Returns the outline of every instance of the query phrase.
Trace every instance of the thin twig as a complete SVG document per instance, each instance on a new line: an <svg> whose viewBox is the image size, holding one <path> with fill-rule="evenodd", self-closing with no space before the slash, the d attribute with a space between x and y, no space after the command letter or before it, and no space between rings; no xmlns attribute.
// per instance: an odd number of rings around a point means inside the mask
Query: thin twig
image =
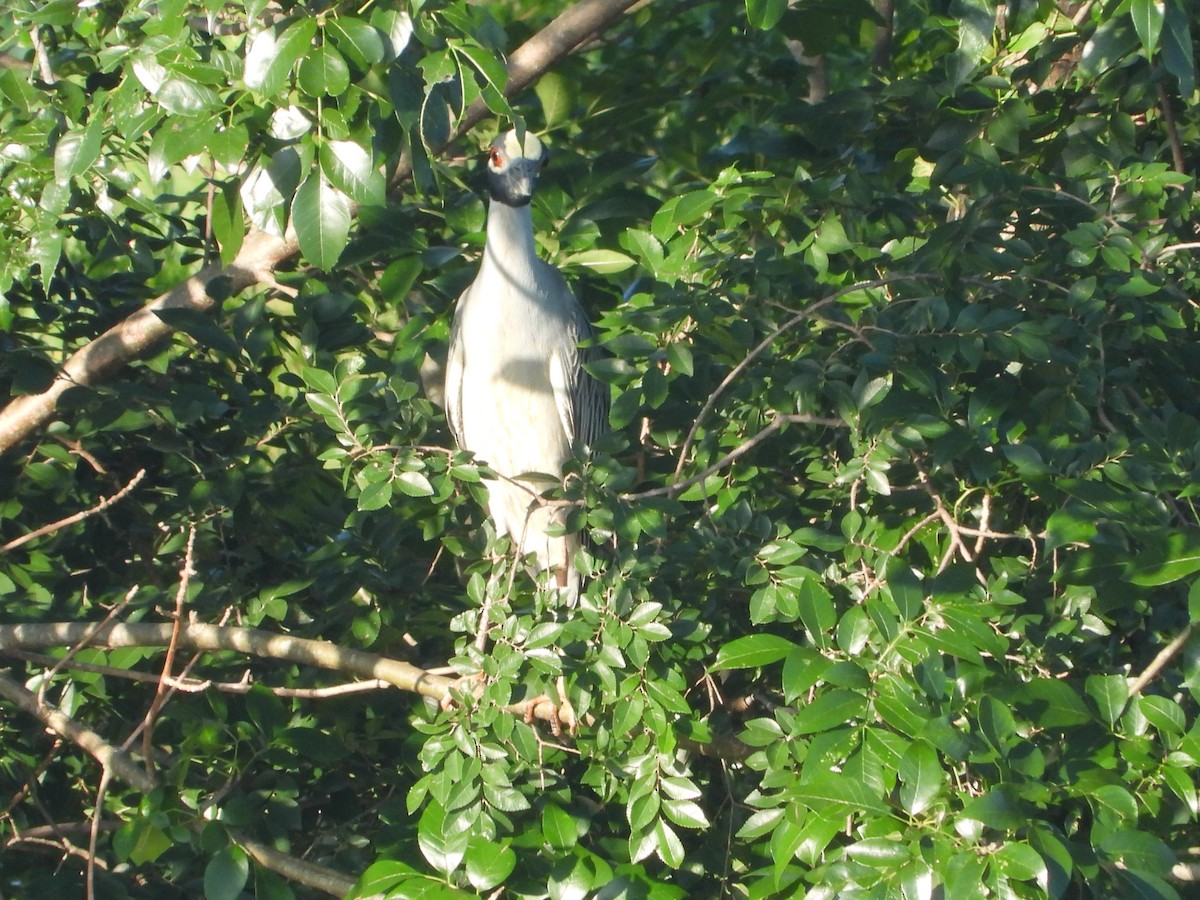
<svg viewBox="0 0 1200 900"><path fill-rule="evenodd" d="M74 743L95 758L106 772L116 776L143 793L151 793L158 785L158 778L142 769L129 754L108 742L96 732L54 708L39 702L35 695L0 671L0 697L6 698L58 734ZM354 887L354 879L334 870L289 856L258 842L233 832L230 836L261 865L294 881L338 897L344 896ZM198 821L191 826L201 830L207 823Z"/></svg>
<svg viewBox="0 0 1200 900"><path fill-rule="evenodd" d="M141 769L131 756L108 742L96 732L72 719L54 707L39 701L36 695L13 680L5 672L0 672L0 695L43 723L46 727L77 745L96 759L104 769L109 769L121 779L144 793L148 793L157 787L158 780Z"/></svg>
<svg viewBox="0 0 1200 900"><path fill-rule="evenodd" d="M962 539L963 529L954 518L947 509L940 496L933 488L927 473L918 462L916 466L919 480L926 493L930 496L934 503L936 512L947 528L949 536L949 543L936 571L940 573L946 569L956 550L965 562L974 562L974 557Z"/></svg>
<svg viewBox="0 0 1200 900"><path fill-rule="evenodd" d="M38 68L39 77L46 85L54 85L56 81L48 52L42 39L39 27L35 24L30 30L30 38Z"/></svg>
<svg viewBox="0 0 1200 900"><path fill-rule="evenodd" d="M801 414L776 414L773 420L759 432L739 445L699 473L682 481L644 491L619 495L622 500L633 501L660 496L677 496L692 486L703 482L710 476L720 471L750 451L787 424L815 424L831 428L842 427L846 424L840 419L825 418Z"/></svg>
<svg viewBox="0 0 1200 900"><path fill-rule="evenodd" d="M812 316L817 311L836 302L843 297L859 291L876 289L898 281L929 280L937 276L922 274L910 274L859 282L842 289L800 310L764 338L722 380L709 396L694 420L680 448L674 479L679 480L687 460L689 451L702 424L726 389L742 374L749 365L784 333Z"/></svg>
<svg viewBox="0 0 1200 900"><path fill-rule="evenodd" d="M1160 651L1146 668L1130 684L1128 691L1130 697L1140 694L1144 689L1186 645L1192 634L1193 626L1190 622L1169 644Z"/></svg>
<svg viewBox="0 0 1200 900"><path fill-rule="evenodd" d="M99 833L104 800L111 777L111 770L105 766L102 770L97 790L92 821L92 825L90 829L86 871L86 894L87 900L95 900L95 874Z"/></svg>
<svg viewBox="0 0 1200 900"><path fill-rule="evenodd" d="M124 487L110 497L103 499L95 506L39 528L0 546L0 554L6 553L42 536L53 533L106 510L127 496L142 480L146 474L146 470L141 468Z"/></svg>
<svg viewBox="0 0 1200 900"><path fill-rule="evenodd" d="M70 664L76 654L87 647L93 636L110 623L128 606L138 591L138 587L134 586L127 591L125 596L107 612L103 619L96 623L91 623L80 641L69 648L67 653L61 658L56 660L49 670L43 677L38 693L39 702L43 701L45 692L55 675L64 667Z"/></svg>
<svg viewBox="0 0 1200 900"><path fill-rule="evenodd" d="M154 697L145 715L142 729L143 759L149 770L153 771L152 739L155 721L166 700L169 688L165 681L171 677L172 668L178 645L179 634L183 624L185 603L191 577L194 572L194 550L197 531L194 523L189 529L184 558L180 573L176 596L172 631L163 665L162 674Z"/></svg>
<svg viewBox="0 0 1200 900"><path fill-rule="evenodd" d="M1184 251L1200 250L1200 242L1185 242L1176 244L1169 245L1160 250L1155 256L1156 260Z"/></svg>

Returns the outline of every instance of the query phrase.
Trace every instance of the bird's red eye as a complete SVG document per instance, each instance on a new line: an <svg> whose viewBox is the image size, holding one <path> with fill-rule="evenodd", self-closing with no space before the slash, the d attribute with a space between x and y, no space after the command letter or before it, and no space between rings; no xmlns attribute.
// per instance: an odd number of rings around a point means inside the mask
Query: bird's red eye
<svg viewBox="0 0 1200 900"><path fill-rule="evenodd" d="M502 161L502 156L500 150L497 148L492 148L489 152L488 157L489 163L494 166L500 166Z"/></svg>

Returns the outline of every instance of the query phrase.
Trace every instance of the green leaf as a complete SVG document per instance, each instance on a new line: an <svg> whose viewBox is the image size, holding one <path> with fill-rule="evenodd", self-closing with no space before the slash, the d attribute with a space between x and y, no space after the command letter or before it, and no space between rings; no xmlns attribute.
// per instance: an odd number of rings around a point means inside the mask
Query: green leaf
<svg viewBox="0 0 1200 900"><path fill-rule="evenodd" d="M579 831L575 817L558 805L552 802L548 802L543 810L541 823L543 839L551 847L557 849L569 849L577 844L579 837Z"/></svg>
<svg viewBox="0 0 1200 900"><path fill-rule="evenodd" d="M1128 684L1124 676L1114 675L1092 675L1087 678L1085 690L1096 704L1100 717L1110 728L1115 727L1125 708L1128 698Z"/></svg>
<svg viewBox="0 0 1200 900"><path fill-rule="evenodd" d="M296 64L308 51L316 31L316 19L305 16L288 23L261 31L251 37L246 54L243 72L243 80L249 89L268 99L273 98L280 94Z"/></svg>
<svg viewBox="0 0 1200 900"><path fill-rule="evenodd" d="M467 60L470 66L482 77L484 84L483 97L491 111L500 115L511 116L512 111L503 93L507 80L507 70L503 62L482 47L471 42L463 42L450 45L456 55Z"/></svg>
<svg viewBox="0 0 1200 900"><path fill-rule="evenodd" d="M357 508L362 511L373 511L385 508L392 500L392 481L383 481L370 483L364 486L357 500Z"/></svg>
<svg viewBox="0 0 1200 900"><path fill-rule="evenodd" d="M868 705L867 698L861 694L848 690L836 689L823 692L810 703L803 707L795 717L793 729L796 734L803 734L828 731L844 726L861 717Z"/></svg>
<svg viewBox="0 0 1200 900"><path fill-rule="evenodd" d="M1139 38L1142 43L1144 54L1147 60L1152 60L1156 51L1165 16L1165 0L1131 0L1130 13Z"/></svg>
<svg viewBox="0 0 1200 900"><path fill-rule="evenodd" d="M1018 880L1029 881L1036 881L1044 887L1049 876L1045 862L1037 851L1025 843L1010 840L1002 846L996 856L1001 869L1008 877Z"/></svg>
<svg viewBox="0 0 1200 900"><path fill-rule="evenodd" d="M1153 835L1144 831L1126 830L1119 830L1107 835L1101 840L1098 848L1104 857L1114 862L1120 862L1130 869L1152 872L1166 872L1175 864L1175 856L1163 842Z"/></svg>
<svg viewBox="0 0 1200 900"><path fill-rule="evenodd" d="M1042 728L1059 729L1091 722L1093 717L1080 697L1067 683L1051 678L1041 677L1031 679L1017 698L1021 703L1029 706L1029 714L1032 720Z"/></svg>
<svg viewBox="0 0 1200 900"><path fill-rule="evenodd" d="M936 750L924 742L919 740L913 742L900 761L898 771L901 786L899 795L901 804L905 811L914 816L922 814L929 807L941 792L948 780L948 775L942 767Z"/></svg>
<svg viewBox="0 0 1200 900"><path fill-rule="evenodd" d="M980 728L985 737L1003 756L1007 756L1008 749L1015 742L1020 739L1015 718L1006 704L985 693L980 699L978 717Z"/></svg>
<svg viewBox="0 0 1200 900"><path fill-rule="evenodd" d="M447 816L440 806L432 802L427 805L418 822L418 845L424 857L432 867L447 876L456 871L463 862L470 840L470 830L456 830L452 822L447 822Z"/></svg>
<svg viewBox="0 0 1200 900"><path fill-rule="evenodd" d="M1162 59L1167 71L1178 80L1180 94L1184 97L1190 97L1196 88L1196 71L1190 18L1183 5L1183 0L1168 0L1162 37Z"/></svg>
<svg viewBox="0 0 1200 900"><path fill-rule="evenodd" d="M575 82L558 72L551 70L542 75L534 85L535 92L541 104L546 127L552 129L568 120L574 108L575 102Z"/></svg>
<svg viewBox="0 0 1200 900"><path fill-rule="evenodd" d="M100 124L103 120L101 116L95 115L86 127L72 129L60 137L54 151L54 171L56 180L60 183L65 183L76 177L85 174L100 157L102 132Z"/></svg>
<svg viewBox="0 0 1200 900"><path fill-rule="evenodd" d="M1057 511L1049 517L1046 527L1046 549L1051 550L1072 544L1085 545L1097 534L1097 526L1087 515L1073 504L1069 504L1066 508Z"/></svg>
<svg viewBox="0 0 1200 900"><path fill-rule="evenodd" d="M372 25L354 17L341 15L329 20L326 25L326 34L335 44L339 51L360 69L365 70L371 65L384 61L386 50L383 34Z"/></svg>
<svg viewBox="0 0 1200 900"><path fill-rule="evenodd" d="M194 309L172 307L153 309L154 314L171 328L185 333L200 343L213 348L229 356L236 356L239 351L238 345L229 334L216 323L211 315Z"/></svg>
<svg viewBox="0 0 1200 900"><path fill-rule="evenodd" d="M665 864L672 868L678 868L684 861L684 848L677 834L664 819L660 818L656 821L653 831L656 839L656 849L659 856Z"/></svg>
<svg viewBox="0 0 1200 900"><path fill-rule="evenodd" d="M370 152L354 141L327 140L321 144L319 154L322 170L329 182L357 203L363 205L384 206L386 201L386 181L381 171L375 166Z"/></svg>
<svg viewBox="0 0 1200 900"><path fill-rule="evenodd" d="M292 206L291 218L301 250L309 261L318 268L328 270L333 268L347 244L351 220L351 205L348 197L330 183L322 171L314 171L297 190Z"/></svg>
<svg viewBox="0 0 1200 900"><path fill-rule="evenodd" d="M779 22L787 8L787 0L746 0L746 8L748 20L753 27L763 30L773 29Z"/></svg>
<svg viewBox="0 0 1200 900"><path fill-rule="evenodd" d="M350 82L349 68L340 53L331 44L323 44L310 50L304 57L300 64L297 77L297 83L306 94L313 97L329 96L334 97L340 96L348 89Z"/></svg>
<svg viewBox="0 0 1200 900"><path fill-rule="evenodd" d="M564 268L584 268L599 274L611 274L623 271L635 265L635 261L626 255L612 250L604 250L599 249L585 251L570 255L560 261L560 265Z"/></svg>
<svg viewBox="0 0 1200 900"><path fill-rule="evenodd" d="M799 616L813 641L818 647L826 647L829 643L829 633L837 622L837 614L831 593L814 578L805 578L797 590L798 610Z"/></svg>
<svg viewBox="0 0 1200 900"><path fill-rule="evenodd" d="M510 846L498 846L492 841L480 837L472 839L469 843L466 858L466 872L468 880L473 888L478 891L489 891L504 883L516 866L516 855Z"/></svg>
<svg viewBox="0 0 1200 900"><path fill-rule="evenodd" d="M826 772L804 778L802 782L789 790L789 796L802 803L810 810L835 817L844 816L847 810L856 810L877 814L885 814L887 807L884 801L859 780L838 773Z"/></svg>
<svg viewBox="0 0 1200 900"><path fill-rule="evenodd" d="M154 98L167 112L181 116L198 116L205 112L222 107L222 101L216 91L206 85L200 84L186 78L175 75L164 80L153 94Z"/></svg>
<svg viewBox="0 0 1200 900"><path fill-rule="evenodd" d="M673 822L683 827L695 829L703 829L709 827L709 819L700 805L691 800L668 799L663 801L662 808L663 814Z"/></svg>
<svg viewBox="0 0 1200 900"><path fill-rule="evenodd" d="M392 889L408 881L411 876L418 874L417 870L405 863L399 861L384 859L374 863L363 872L349 897L354 899L381 896L391 896Z"/></svg>
<svg viewBox="0 0 1200 900"><path fill-rule="evenodd" d="M402 472L397 475L394 483L401 492L412 497L432 497L435 492L431 483L425 475L419 472Z"/></svg>
<svg viewBox="0 0 1200 900"><path fill-rule="evenodd" d="M910 857L912 850L908 845L890 838L866 838L846 847L845 854L851 859L869 866L893 868L898 866Z"/></svg>
<svg viewBox="0 0 1200 900"><path fill-rule="evenodd" d="M249 872L249 862L245 853L237 846L229 846L215 854L206 865L203 879L205 900L237 900L248 880Z"/></svg>
<svg viewBox="0 0 1200 900"><path fill-rule="evenodd" d="M1200 570L1200 536L1190 532L1174 530L1164 535L1151 546L1145 549L1129 567L1126 580L1138 586L1160 586L1180 580Z"/></svg>
<svg viewBox="0 0 1200 900"><path fill-rule="evenodd" d="M755 634L736 639L724 645L718 652L712 667L714 671L761 667L781 660L797 647L795 643L785 638L769 634Z"/></svg>

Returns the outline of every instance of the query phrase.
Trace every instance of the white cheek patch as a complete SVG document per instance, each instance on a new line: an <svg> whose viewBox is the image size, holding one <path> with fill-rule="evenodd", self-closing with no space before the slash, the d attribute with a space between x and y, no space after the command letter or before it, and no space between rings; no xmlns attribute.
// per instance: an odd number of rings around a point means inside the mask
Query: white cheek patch
<svg viewBox="0 0 1200 900"><path fill-rule="evenodd" d="M538 137L530 132L526 132L523 150L514 129L506 133L504 146L505 154L511 161L522 157L535 160L540 160L544 152L542 143Z"/></svg>

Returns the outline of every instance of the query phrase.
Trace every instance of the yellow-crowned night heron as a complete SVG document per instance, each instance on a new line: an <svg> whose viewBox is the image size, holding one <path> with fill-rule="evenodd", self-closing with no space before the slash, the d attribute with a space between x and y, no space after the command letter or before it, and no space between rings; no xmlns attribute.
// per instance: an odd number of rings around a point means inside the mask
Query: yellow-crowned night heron
<svg viewBox="0 0 1200 900"><path fill-rule="evenodd" d="M507 534L523 554L532 553L572 603L580 588L573 562L577 541L573 536L550 537L546 529L562 522L561 510L539 503L538 494L561 480L564 463L575 449L590 444L607 426L609 391L581 368L597 351L578 346L593 333L584 311L558 271L536 256L530 201L548 154L537 136L509 131L492 142L487 158L487 180L490 196L485 247L478 275L457 301L446 370L445 401L449 423L457 444L488 464L502 478L488 481L489 511L499 535Z"/></svg>

